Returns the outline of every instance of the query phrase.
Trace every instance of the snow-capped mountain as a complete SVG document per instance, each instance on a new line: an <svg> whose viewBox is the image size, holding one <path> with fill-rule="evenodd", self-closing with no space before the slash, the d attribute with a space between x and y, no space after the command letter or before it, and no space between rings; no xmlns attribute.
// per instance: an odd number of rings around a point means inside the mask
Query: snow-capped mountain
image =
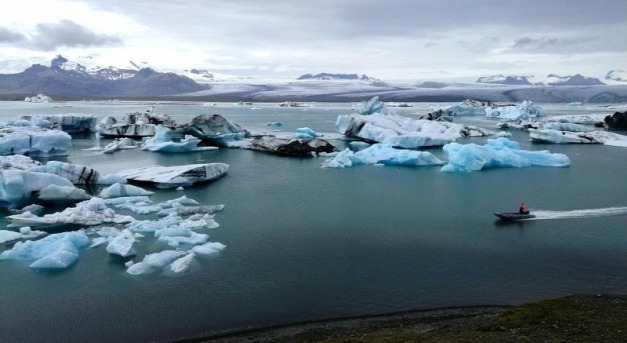
<svg viewBox="0 0 627 343"><path fill-rule="evenodd" d="M481 77L477 79L476 83L502 84L507 85L529 85L533 84L527 79L532 76L518 76L514 75L504 76L500 74L498 75L489 76L485 77Z"/></svg>
<svg viewBox="0 0 627 343"><path fill-rule="evenodd" d="M560 76L556 74L550 74L545 77L537 77L532 75L522 76L512 75L506 76L500 75L497 75L485 77L481 77L477 79L476 83L500 84L505 85L531 85L554 86L583 86L606 85L598 79L591 77L586 77L580 74L564 76Z"/></svg>
<svg viewBox="0 0 627 343"><path fill-rule="evenodd" d="M21 73L0 75L0 93L11 94L41 94L71 96L147 96L178 94L204 90L206 86L201 85L186 77L173 73L161 73L147 67L143 67L144 63L129 62L129 68L89 66L76 62L71 62L59 55L50 61L50 67L39 64L35 64Z"/></svg>
<svg viewBox="0 0 627 343"><path fill-rule="evenodd" d="M623 70L611 70L606 74L605 79L608 80L627 83L627 71Z"/></svg>

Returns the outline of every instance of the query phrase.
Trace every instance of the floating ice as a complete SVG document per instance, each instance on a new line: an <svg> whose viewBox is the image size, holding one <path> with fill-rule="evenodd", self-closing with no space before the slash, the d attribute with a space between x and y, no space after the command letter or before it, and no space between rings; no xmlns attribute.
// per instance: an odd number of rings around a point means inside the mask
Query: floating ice
<svg viewBox="0 0 627 343"><path fill-rule="evenodd" d="M354 165L372 164L395 165L420 166L444 164L443 162L429 152L396 149L386 144L374 144L368 148L354 153L348 149L346 149L333 158L323 162L322 167L329 168L339 168L350 167Z"/></svg>
<svg viewBox="0 0 627 343"><path fill-rule="evenodd" d="M125 184L127 183L127 180L123 177L119 175L115 174L108 174L103 176L101 174L96 182L98 183L96 184L103 185L111 185L116 183Z"/></svg>
<svg viewBox="0 0 627 343"><path fill-rule="evenodd" d="M566 144L574 143L577 144L601 144L622 147L627 147L627 136L621 135L615 133L603 131L579 132L571 132L546 129L529 129L530 137L533 141L543 142L547 143Z"/></svg>
<svg viewBox="0 0 627 343"><path fill-rule="evenodd" d="M0 156L0 170L11 169L26 170L32 167L35 167L41 165L40 162L36 161L31 158L27 156L21 155L9 155L7 156Z"/></svg>
<svg viewBox="0 0 627 343"><path fill-rule="evenodd" d="M550 116L543 119L543 121L548 122L553 122L570 123L582 125L588 125L602 127L603 125L604 119L608 114L599 113L597 114L569 115Z"/></svg>
<svg viewBox="0 0 627 343"><path fill-rule="evenodd" d="M518 168L534 166L553 167L565 167L569 166L570 162L569 158L563 154L553 154L547 151L528 151L520 150L519 144L506 138L498 138L496 139L488 139L487 144L483 146L474 144L469 144L463 145L456 143L452 143L448 144L443 147L444 151L448 153L449 161L441 170L447 172L467 172L484 169L509 167Z"/></svg>
<svg viewBox="0 0 627 343"><path fill-rule="evenodd" d="M269 122L265 125L270 126L278 127L282 126L282 122L278 121L274 121L276 122Z"/></svg>
<svg viewBox="0 0 627 343"><path fill-rule="evenodd" d="M188 228L180 227L169 227L155 231L155 237L158 237L158 241L164 242L170 246L174 247L178 247L180 244L195 245L206 243L208 240L209 236L205 234L200 234L195 232Z"/></svg>
<svg viewBox="0 0 627 343"><path fill-rule="evenodd" d="M165 167L147 167L121 171L116 174L129 180L136 181L156 183L158 187L167 188L175 188L181 186L189 186L196 183L209 181L219 178L226 174L229 166L224 163L211 163L207 164L199 164Z"/></svg>
<svg viewBox="0 0 627 343"><path fill-rule="evenodd" d="M0 244L10 241L22 239L22 234L18 232L6 230L0 230Z"/></svg>
<svg viewBox="0 0 627 343"><path fill-rule="evenodd" d="M58 128L63 131L70 133L89 132L95 132L96 130L97 116L90 114L84 114L70 113L68 114L46 115L25 115L19 116L18 120L25 120L30 122L30 125L37 126L44 128Z"/></svg>
<svg viewBox="0 0 627 343"><path fill-rule="evenodd" d="M20 209L19 211L20 213L29 212L33 214L39 214L44 211L44 207L36 204L31 204Z"/></svg>
<svg viewBox="0 0 627 343"><path fill-rule="evenodd" d="M307 139L291 139L279 138L272 136L261 136L251 139L251 145L249 148L253 150L266 151L288 156L309 157L325 152L326 153L332 152L337 149L327 141L319 138Z"/></svg>
<svg viewBox="0 0 627 343"><path fill-rule="evenodd" d="M156 125L174 126L176 124L167 115L163 114L157 113L153 106L142 113L138 112L126 114L121 122L118 122L114 117L110 116L103 118L98 125L98 131L102 136L115 137L144 137L153 136L156 131Z"/></svg>
<svg viewBox="0 0 627 343"><path fill-rule="evenodd" d="M179 273L184 271L188 269L192 261L193 261L194 256L193 252L179 258L173 262L172 262L170 266L170 270L176 273Z"/></svg>
<svg viewBox="0 0 627 343"><path fill-rule="evenodd" d="M448 116L460 116L483 115L486 113L486 108L493 109L497 107L494 104L488 101L486 102L478 101L470 99L465 99L462 103L444 108L440 109L441 115Z"/></svg>
<svg viewBox="0 0 627 343"><path fill-rule="evenodd" d="M23 100L26 102L39 103L48 103L53 101L52 98L46 95L42 94L38 94L38 95L31 97L27 97Z"/></svg>
<svg viewBox="0 0 627 343"><path fill-rule="evenodd" d="M216 242L208 242L204 244L196 246L191 249L194 253L203 254L205 255L210 254L216 253L226 248L226 245Z"/></svg>
<svg viewBox="0 0 627 343"><path fill-rule="evenodd" d="M297 128L296 131L297 132L295 136L296 139L313 139L319 136L316 132L307 127L302 127L304 128Z"/></svg>
<svg viewBox="0 0 627 343"><path fill-rule="evenodd" d="M17 242L12 249L7 250L0 254L0 259L5 260L11 259L27 261L33 261L30 265L31 268L61 269L66 268L75 263L79 257L79 249L88 246L90 241L86 234L82 231L74 231L56 234L53 234L38 240L34 241Z"/></svg>
<svg viewBox="0 0 627 343"><path fill-rule="evenodd" d="M543 109L539 106L530 101L523 101L521 105L515 106L510 106L494 108L486 108L485 113L486 117L490 117L503 119L508 120L520 120L538 117L545 115Z"/></svg>
<svg viewBox="0 0 627 343"><path fill-rule="evenodd" d="M104 189L100 192L99 197L103 198L103 199L124 197L135 196L144 196L153 195L155 192L148 191L136 186L125 184L116 183Z"/></svg>
<svg viewBox="0 0 627 343"><path fill-rule="evenodd" d="M188 152L206 150L217 150L217 147L198 147L200 139L190 135L185 135L182 139L180 133L163 126L158 125L154 137L148 139L143 142L142 150L147 150L155 152L168 152L173 153Z"/></svg>
<svg viewBox="0 0 627 343"><path fill-rule="evenodd" d="M39 217L27 212L20 214L5 217L13 223L18 225L39 226L43 226L59 224L73 224L89 226L107 223L112 223L119 224L132 222L135 219L129 216L118 215L111 209L107 208L103 199L97 198L91 198L90 200L79 203L74 208L68 208L60 212L49 214Z"/></svg>
<svg viewBox="0 0 627 343"><path fill-rule="evenodd" d="M155 271L163 268L167 266L179 258L188 254L188 252L171 250L165 250L160 252L146 255L142 261L143 262L136 263L127 268L127 273L134 275L140 275L146 273Z"/></svg>
<svg viewBox="0 0 627 343"><path fill-rule="evenodd" d="M117 138L103 148L103 153L112 153L119 150L123 150L136 148L141 146L141 143L137 142L132 139L127 137Z"/></svg>
<svg viewBox="0 0 627 343"><path fill-rule="evenodd" d="M10 127L0 127L0 155L22 154L32 156L62 156L67 155L71 145L71 137L68 133L58 130L52 130L29 126L22 127L16 126Z"/></svg>
<svg viewBox="0 0 627 343"><path fill-rule="evenodd" d="M40 200L40 193L45 187L57 186L68 187L66 190L75 188L71 182L66 179L53 174L39 173L17 170L5 170L0 172L0 206L4 206L14 208L22 206ZM54 191L54 188L49 188L48 192ZM47 197L55 194L47 193ZM63 198L54 200L63 200ZM73 201L69 199L66 201Z"/></svg>
<svg viewBox="0 0 627 343"><path fill-rule="evenodd" d="M365 142L359 141L353 141L349 143L349 146L353 149L358 151L361 150L365 149L371 146L371 144Z"/></svg>
<svg viewBox="0 0 627 343"><path fill-rule="evenodd" d="M491 133L487 130L472 126L465 126L449 122L444 122L425 120L416 120L394 114L386 109L379 100L375 97L362 104L360 112L368 115L359 115L355 114L338 116L336 123L336 130L340 133L348 136L360 138L369 141L383 143L397 147L408 149L431 146L439 146L452 142L461 137L474 136L485 136Z"/></svg>
<svg viewBox="0 0 627 343"><path fill-rule="evenodd" d="M251 133L244 129L234 122L230 121L218 114L215 114L210 116L204 115L195 116L190 123L178 126L177 130L186 135L191 135L211 144L224 147L231 147L240 148L250 146L249 138Z"/></svg>
<svg viewBox="0 0 627 343"><path fill-rule="evenodd" d="M38 197L38 199L45 202L56 203L76 202L92 198L84 190L71 186L49 185L40 190Z"/></svg>
<svg viewBox="0 0 627 343"><path fill-rule="evenodd" d="M74 184L82 185L85 184L95 184L99 178L99 173L93 169L80 165L56 161L50 161L45 164L46 165L33 167L27 170L33 172L54 174L69 180Z"/></svg>
<svg viewBox="0 0 627 343"><path fill-rule="evenodd" d="M587 126L578 124L562 122L546 122L541 125L541 129L546 129L562 131L577 132L589 132L594 131L594 128Z"/></svg>
<svg viewBox="0 0 627 343"><path fill-rule="evenodd" d="M120 255L118 256L126 257L137 254L133 248L133 245L136 240L133 234L130 230L124 230L118 235L113 238L106 247L106 251L111 254Z"/></svg>
<svg viewBox="0 0 627 343"><path fill-rule="evenodd" d="M384 114L388 114L390 110L386 109L384 102L380 101L378 96L375 96L367 101L362 101L357 109L360 114L365 116L370 115L377 113Z"/></svg>

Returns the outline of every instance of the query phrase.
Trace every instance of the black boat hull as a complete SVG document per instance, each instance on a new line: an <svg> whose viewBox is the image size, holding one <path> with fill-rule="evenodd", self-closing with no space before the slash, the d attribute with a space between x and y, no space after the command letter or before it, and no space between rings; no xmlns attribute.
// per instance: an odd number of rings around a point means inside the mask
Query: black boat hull
<svg viewBox="0 0 627 343"><path fill-rule="evenodd" d="M535 218L535 215L531 214L522 214L518 212L496 212L493 214L502 220L509 221L523 220L528 219Z"/></svg>

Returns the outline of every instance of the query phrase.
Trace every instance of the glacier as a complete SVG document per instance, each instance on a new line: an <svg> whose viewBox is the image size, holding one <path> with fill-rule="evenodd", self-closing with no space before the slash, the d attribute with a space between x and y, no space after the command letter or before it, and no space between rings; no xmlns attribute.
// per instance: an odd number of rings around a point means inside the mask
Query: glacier
<svg viewBox="0 0 627 343"><path fill-rule="evenodd" d="M442 148L448 155L449 160L447 164L440 169L445 172L468 172L494 168L518 168L535 166L550 167L568 167L570 163L569 159L565 154L553 153L546 151L529 151L521 150L519 144L504 137L494 139L488 139L486 145L468 144L464 145L456 143L449 143Z"/></svg>
<svg viewBox="0 0 627 343"><path fill-rule="evenodd" d="M389 145L385 144L375 144L367 148L354 153L350 150L346 149L338 154L334 157L323 162L321 166L325 168L341 168L350 167L356 165L372 164L394 165L417 166L436 165L440 165L444 163L432 154L430 152L407 150L396 149Z"/></svg>

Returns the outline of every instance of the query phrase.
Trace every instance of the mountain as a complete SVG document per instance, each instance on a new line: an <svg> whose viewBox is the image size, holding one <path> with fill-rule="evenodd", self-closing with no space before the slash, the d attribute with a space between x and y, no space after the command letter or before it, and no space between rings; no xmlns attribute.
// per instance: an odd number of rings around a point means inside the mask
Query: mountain
<svg viewBox="0 0 627 343"><path fill-rule="evenodd" d="M620 82L627 82L627 71L621 70L610 70L605 77L606 80L608 80Z"/></svg>
<svg viewBox="0 0 627 343"><path fill-rule="evenodd" d="M513 75L507 76L499 75L490 76L486 77L481 77L477 79L476 83L502 84L505 85L532 85L532 83L528 80L529 76L519 76Z"/></svg>
<svg viewBox="0 0 627 343"><path fill-rule="evenodd" d="M533 85L556 86L587 86L606 85L598 79L590 77L585 77L580 74L565 76L561 76L554 74L550 74L543 78L539 78L532 75L526 76L515 76L517 75L504 76L499 74L497 75L485 77L481 77L477 79L476 83L500 84L503 85Z"/></svg>
<svg viewBox="0 0 627 343"><path fill-rule="evenodd" d="M172 73L160 73L139 63L130 62L130 68L105 67L93 66L87 67L79 63L73 63L59 55L51 61L50 68L37 63L19 74L0 74L0 93L11 94L45 94L53 96L154 96L186 93L204 90L206 86L201 85L186 77Z"/></svg>
<svg viewBox="0 0 627 343"><path fill-rule="evenodd" d="M339 74L327 73L323 72L318 74L304 74L297 78L297 80L323 80L327 81L342 80L351 80L373 82L380 81L379 79L373 78L363 74L361 76L357 74Z"/></svg>

